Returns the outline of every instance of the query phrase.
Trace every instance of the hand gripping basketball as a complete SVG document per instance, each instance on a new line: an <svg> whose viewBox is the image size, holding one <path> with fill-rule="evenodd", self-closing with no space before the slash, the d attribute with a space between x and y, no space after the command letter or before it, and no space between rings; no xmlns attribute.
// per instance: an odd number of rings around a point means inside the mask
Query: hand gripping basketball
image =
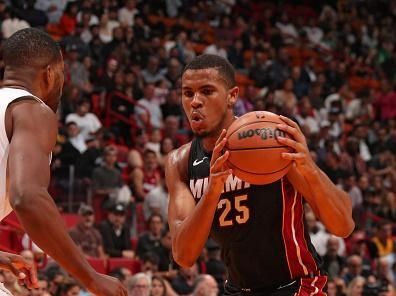
<svg viewBox="0 0 396 296"><path fill-rule="evenodd" d="M277 127L278 129L283 131L292 136L292 139L279 136L277 139L279 142L293 149L295 151L292 153L282 153L282 157L289 160L293 161L297 170L303 175L311 171L315 166L314 162L311 157L310 154L305 137L297 123L290 119L284 116L279 117L285 124L278 124Z"/></svg>
<svg viewBox="0 0 396 296"><path fill-rule="evenodd" d="M220 194L224 187L224 183L229 175L232 174L232 170L228 168L225 164L229 156L229 150L222 153L224 148L227 141L226 135L226 131L224 128L216 142L215 146L213 150L210 165L210 176L208 189L210 189L213 193Z"/></svg>

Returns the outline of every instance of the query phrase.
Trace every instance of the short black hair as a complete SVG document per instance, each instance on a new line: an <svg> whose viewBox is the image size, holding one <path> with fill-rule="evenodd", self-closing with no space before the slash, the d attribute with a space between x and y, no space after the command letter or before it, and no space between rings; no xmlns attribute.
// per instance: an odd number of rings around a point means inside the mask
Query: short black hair
<svg viewBox="0 0 396 296"><path fill-rule="evenodd" d="M229 88L236 86L235 76L235 72L234 67L230 64L228 60L224 58L217 55L207 54L203 54L193 59L190 63L186 65L183 71L183 75L187 70L195 70L208 69L212 68L217 69L219 73L225 81Z"/></svg>
<svg viewBox="0 0 396 296"><path fill-rule="evenodd" d="M43 31L35 28L27 28L18 31L3 42L2 49L2 53L5 66L16 66L39 67L43 67L56 62L61 61L60 45L52 39L52 37Z"/></svg>

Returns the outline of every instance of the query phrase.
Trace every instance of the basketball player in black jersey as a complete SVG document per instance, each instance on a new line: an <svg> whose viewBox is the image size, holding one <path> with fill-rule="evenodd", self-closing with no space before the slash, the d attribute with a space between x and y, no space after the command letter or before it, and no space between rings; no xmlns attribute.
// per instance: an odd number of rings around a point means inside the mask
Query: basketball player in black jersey
<svg viewBox="0 0 396 296"><path fill-rule="evenodd" d="M325 295L322 291L327 279L321 272L319 257L315 251L305 227L303 203L307 202L320 220L332 234L344 237L352 232L354 225L351 214L351 203L347 194L335 186L323 172L318 168L310 156L305 139L297 124L285 117L280 117L284 123L277 127L293 136L293 140L279 137L280 143L294 148L294 153L284 153L282 157L293 160L294 164L286 176L279 181L266 185L251 185L232 175L232 171L225 165L229 152L224 150L226 141L226 130L235 119L232 111L238 95L233 67L224 59L213 55L203 55L194 59L184 70L182 76L182 104L195 136L194 140L171 153L166 162L166 179L170 194L169 217L174 259L181 266L191 266L201 253L208 237L212 236L221 246L223 259L227 267L228 277L225 287L225 295Z"/></svg>

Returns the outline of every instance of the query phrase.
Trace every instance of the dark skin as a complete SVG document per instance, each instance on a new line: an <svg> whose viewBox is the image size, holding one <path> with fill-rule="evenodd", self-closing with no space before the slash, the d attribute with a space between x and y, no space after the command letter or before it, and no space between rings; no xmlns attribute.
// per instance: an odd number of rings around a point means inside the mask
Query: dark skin
<svg viewBox="0 0 396 296"><path fill-rule="evenodd" d="M56 142L57 130L57 117L55 113L61 95L64 78L63 60L61 56L58 60L48 65L41 67L6 67L4 81L4 87L9 87L23 89L42 99L44 104L30 97L22 98L13 102L7 109L5 119L6 131L10 142L9 151L8 167L9 197L11 205L30 238L74 277L79 280L95 295L127 295L126 290L118 280L98 273L89 265L80 249L73 242L67 232L62 219L52 198L47 191L50 179L49 156ZM37 285L37 279L34 274L30 274L29 279Z"/></svg>
<svg viewBox="0 0 396 296"><path fill-rule="evenodd" d="M166 179L170 198L168 220L172 237L172 248L174 259L180 266L187 267L192 266L200 254L208 238L217 206L227 178L232 172L226 165L229 152L224 150L226 142L226 130L235 119L233 109L238 93L238 87L229 87L216 69L188 70L182 75L182 104L193 131L197 135L203 138L202 142L205 150L212 151L208 188L197 205L186 183L188 179L188 160L191 142L170 153L165 165ZM310 156L304 136L296 124L288 118L280 116L283 123L277 127L287 132L294 138L288 139L279 137L279 141L293 149L294 153L283 153L282 158L293 160L293 166L286 176L296 190L302 194L317 216L325 225L331 233L341 236L348 236L354 228L351 212L351 203L347 194L335 186L316 165Z"/></svg>

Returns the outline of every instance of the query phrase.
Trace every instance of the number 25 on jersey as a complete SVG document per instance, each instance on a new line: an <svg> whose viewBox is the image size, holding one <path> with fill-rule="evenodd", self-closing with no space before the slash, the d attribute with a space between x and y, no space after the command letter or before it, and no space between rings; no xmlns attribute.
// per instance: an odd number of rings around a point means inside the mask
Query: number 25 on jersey
<svg viewBox="0 0 396 296"><path fill-rule="evenodd" d="M218 204L217 208L220 210L223 209L222 213L220 214L219 221L219 225L222 227L233 226L235 222L238 224L242 224L246 223L249 219L250 215L249 208L243 203L247 201L248 195L239 195L235 197L233 201L231 201L228 199L221 199ZM233 217L227 217L233 207L238 213Z"/></svg>

